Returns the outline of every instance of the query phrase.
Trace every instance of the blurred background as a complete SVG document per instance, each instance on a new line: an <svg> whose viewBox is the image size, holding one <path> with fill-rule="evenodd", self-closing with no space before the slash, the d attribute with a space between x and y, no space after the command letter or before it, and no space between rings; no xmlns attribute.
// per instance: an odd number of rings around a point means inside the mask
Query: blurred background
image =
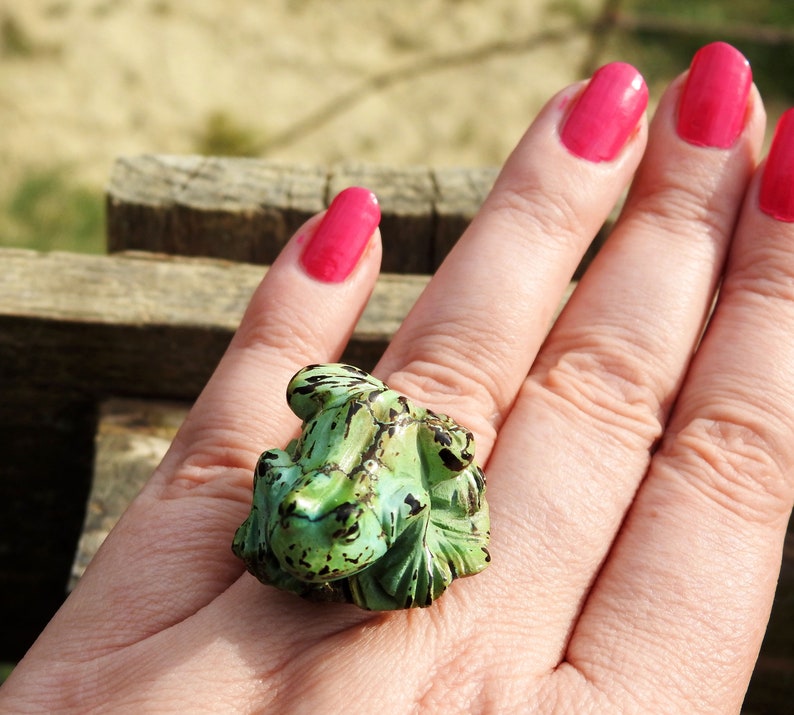
<svg viewBox="0 0 794 715"><path fill-rule="evenodd" d="M191 0L0 0L0 245L95 252L104 250L103 189L115 156L160 153L250 156L323 166L345 159L397 166L499 166L549 95L608 61L621 59L635 64L647 78L654 103L669 80L686 68L697 47L716 38L732 42L749 58L772 121L794 98L794 4L777 0L343 0Z"/></svg>

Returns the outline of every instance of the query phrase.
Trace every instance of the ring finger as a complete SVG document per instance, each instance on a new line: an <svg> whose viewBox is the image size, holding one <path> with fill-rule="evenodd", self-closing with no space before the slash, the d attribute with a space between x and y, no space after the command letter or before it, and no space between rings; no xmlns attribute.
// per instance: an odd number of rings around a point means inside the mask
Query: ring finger
<svg viewBox="0 0 794 715"><path fill-rule="evenodd" d="M527 574L521 580L527 604L542 605L550 660L559 658L583 598L604 559L650 460L650 453L663 428L713 300L743 194L757 159L763 134L764 114L745 59L734 49L720 42L699 52L687 77L674 83L662 99L651 127L648 149L619 222L552 331L502 432L488 470L499 476L501 489L491 494L492 506L508 525L494 526L495 536L513 534L504 567L511 574ZM731 106L711 116L713 133L704 141L696 141L686 119L707 100L714 86L722 92L717 77L741 88ZM719 138L717 130L732 121L734 136ZM515 463L525 464L530 476L513 468ZM556 593L554 603L545 602L545 593ZM535 518L531 512L543 509L544 519Z"/></svg>

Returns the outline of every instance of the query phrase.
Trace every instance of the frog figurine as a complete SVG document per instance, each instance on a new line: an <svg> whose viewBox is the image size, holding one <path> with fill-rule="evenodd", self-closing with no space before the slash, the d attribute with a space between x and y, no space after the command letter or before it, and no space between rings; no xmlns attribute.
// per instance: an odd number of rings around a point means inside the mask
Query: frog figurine
<svg viewBox="0 0 794 715"><path fill-rule="evenodd" d="M483 472L473 460L473 435L450 418L418 406L359 368L343 364L324 364L305 367L291 379L286 394L291 409L302 421L302 433L283 450L271 449L261 455L254 474L252 511L234 535L232 550L260 581L314 600L349 602L368 610L390 610L430 606L456 578L478 573L488 565L489 517Z"/></svg>

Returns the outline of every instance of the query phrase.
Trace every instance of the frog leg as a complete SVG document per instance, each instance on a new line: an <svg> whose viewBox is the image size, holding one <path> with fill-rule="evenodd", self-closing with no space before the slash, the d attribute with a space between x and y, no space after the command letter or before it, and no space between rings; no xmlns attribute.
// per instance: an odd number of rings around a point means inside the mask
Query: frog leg
<svg viewBox="0 0 794 715"><path fill-rule="evenodd" d="M439 560L444 560L455 578L480 573L490 561L488 549L490 527L488 506L485 497L485 478L481 469L474 464L453 478L431 486L430 491L431 506L427 542Z"/></svg>
<svg viewBox="0 0 794 715"><path fill-rule="evenodd" d="M284 571L269 546L269 536L274 519L278 518L277 508L284 496L300 476L301 471L287 452L280 450L268 450L260 456L254 476L253 494L251 510L247 518L236 531L232 544L232 551L245 563L247 570L264 583L269 583L296 593L302 592L306 586Z"/></svg>
<svg viewBox="0 0 794 715"><path fill-rule="evenodd" d="M426 515L422 518L411 521L389 550L378 561L354 576L349 577L350 590L356 605L369 610L391 610L429 606L444 590L451 579L450 572L437 563L425 539L429 521Z"/></svg>

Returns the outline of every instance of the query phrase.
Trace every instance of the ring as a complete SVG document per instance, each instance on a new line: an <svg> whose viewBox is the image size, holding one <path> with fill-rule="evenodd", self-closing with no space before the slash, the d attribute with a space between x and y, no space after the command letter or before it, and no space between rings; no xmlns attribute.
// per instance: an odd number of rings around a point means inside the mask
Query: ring
<svg viewBox="0 0 794 715"><path fill-rule="evenodd" d="M473 434L448 417L418 406L360 368L343 364L323 364L304 367L291 379L286 392L290 408L302 421L301 434L283 449L269 449L262 454L255 469L251 513L235 533L231 549L260 581L315 601L348 602L368 610L391 610L430 606L456 578L480 573L489 563L489 516L485 493L485 474L475 462Z"/></svg>

